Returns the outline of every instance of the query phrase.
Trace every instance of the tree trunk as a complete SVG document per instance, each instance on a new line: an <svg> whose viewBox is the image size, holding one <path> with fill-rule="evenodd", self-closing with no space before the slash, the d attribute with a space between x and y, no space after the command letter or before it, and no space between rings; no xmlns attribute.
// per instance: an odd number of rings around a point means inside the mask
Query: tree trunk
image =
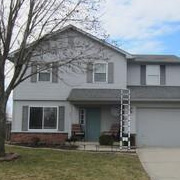
<svg viewBox="0 0 180 180"><path fill-rule="evenodd" d="M6 156L5 155L5 142L6 126L6 103L4 101L0 101L0 157Z"/></svg>
<svg viewBox="0 0 180 180"><path fill-rule="evenodd" d="M6 104L7 100L5 99L7 99L5 95L5 77L4 72L5 62L3 58L2 57L1 55L0 60L0 157L5 156L5 132L6 126L5 128L6 124Z"/></svg>

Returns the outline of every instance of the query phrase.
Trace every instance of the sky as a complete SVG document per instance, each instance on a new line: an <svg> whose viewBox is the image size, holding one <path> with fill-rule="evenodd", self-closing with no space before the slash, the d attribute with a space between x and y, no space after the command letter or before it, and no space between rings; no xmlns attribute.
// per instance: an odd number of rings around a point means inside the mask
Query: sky
<svg viewBox="0 0 180 180"><path fill-rule="evenodd" d="M180 56L180 0L105 0L103 6L102 15L100 19L102 22L102 26L109 35L111 40L117 42L120 48L134 54L172 54ZM8 110L11 115L12 109L12 97L11 95L8 105Z"/></svg>
<svg viewBox="0 0 180 180"><path fill-rule="evenodd" d="M107 32L112 40L117 41L120 47L125 50L131 53L140 54L172 54L180 56L180 45L179 47L180 39L180 0L106 0L104 7L104 13L101 18L103 26Z"/></svg>

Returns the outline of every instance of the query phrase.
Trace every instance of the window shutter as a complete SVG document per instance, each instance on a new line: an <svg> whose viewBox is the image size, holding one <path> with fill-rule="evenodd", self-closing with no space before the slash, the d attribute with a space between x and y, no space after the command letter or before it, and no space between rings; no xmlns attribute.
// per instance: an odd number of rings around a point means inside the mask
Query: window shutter
<svg viewBox="0 0 180 180"><path fill-rule="evenodd" d="M166 83L166 70L165 65L160 65L160 85L165 85Z"/></svg>
<svg viewBox="0 0 180 180"><path fill-rule="evenodd" d="M114 63L110 62L112 63L108 63L108 83L114 83Z"/></svg>
<svg viewBox="0 0 180 180"><path fill-rule="evenodd" d="M88 63L87 66L87 83L92 83L93 81L93 64L92 63Z"/></svg>
<svg viewBox="0 0 180 180"><path fill-rule="evenodd" d="M31 66L31 74L32 74L34 75L31 76L31 82L35 83L36 81L37 83L37 74L36 71L37 73L37 64L36 63L32 63ZM36 73L36 74L34 74L32 73Z"/></svg>
<svg viewBox="0 0 180 180"><path fill-rule="evenodd" d="M52 65L52 81L53 83L57 83L58 81L58 63L54 62Z"/></svg>
<svg viewBox="0 0 180 180"><path fill-rule="evenodd" d="M146 85L146 65L141 65L141 70L140 77L141 75L140 79L141 85Z"/></svg>
<svg viewBox="0 0 180 180"><path fill-rule="evenodd" d="M29 107L27 106L23 106L22 109L22 131L28 131L28 111Z"/></svg>
<svg viewBox="0 0 180 180"><path fill-rule="evenodd" d="M59 106L59 117L58 130L60 131L64 131L65 121L65 107L63 106Z"/></svg>

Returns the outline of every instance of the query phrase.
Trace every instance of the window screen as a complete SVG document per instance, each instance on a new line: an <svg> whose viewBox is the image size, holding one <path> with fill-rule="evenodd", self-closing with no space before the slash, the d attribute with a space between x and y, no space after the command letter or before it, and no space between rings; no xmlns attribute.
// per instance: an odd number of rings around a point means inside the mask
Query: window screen
<svg viewBox="0 0 180 180"><path fill-rule="evenodd" d="M158 65L147 65L146 68L146 84L149 85L160 85L160 66Z"/></svg>
<svg viewBox="0 0 180 180"><path fill-rule="evenodd" d="M44 128L47 129L56 129L57 125L57 108L52 108L46 107L48 108L44 108Z"/></svg>
<svg viewBox="0 0 180 180"><path fill-rule="evenodd" d="M39 75L39 81L50 81L50 72L40 72Z"/></svg>
<svg viewBox="0 0 180 180"><path fill-rule="evenodd" d="M94 81L97 82L105 82L108 80L106 79L107 73L107 65L104 63L98 63L94 64Z"/></svg>
<svg viewBox="0 0 180 180"><path fill-rule="evenodd" d="M29 129L56 129L57 127L57 108L55 107L30 107Z"/></svg>
<svg viewBox="0 0 180 180"><path fill-rule="evenodd" d="M43 108L41 107L31 107L30 110L30 117L29 128L32 129L42 129L42 122L43 112Z"/></svg>

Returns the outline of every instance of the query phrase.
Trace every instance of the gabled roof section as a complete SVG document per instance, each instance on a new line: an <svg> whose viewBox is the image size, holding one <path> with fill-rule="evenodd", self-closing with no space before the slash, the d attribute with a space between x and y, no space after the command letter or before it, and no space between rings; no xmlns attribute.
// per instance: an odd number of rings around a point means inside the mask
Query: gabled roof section
<svg viewBox="0 0 180 180"><path fill-rule="evenodd" d="M93 35L81 29L76 27L76 26L69 24L71 25L68 25L61 29L56 31L49 34L44 35L45 39L49 39L54 36L60 33L68 30L71 29L80 33L84 35L85 36L89 37L89 38L94 40L105 46L106 46L119 53L123 55L127 58L130 59L134 57L129 53L109 43L104 40L100 39ZM31 46L33 46L33 45L36 41L33 42L27 45L27 48ZM19 49L16 50L11 53L11 56L19 51Z"/></svg>
<svg viewBox="0 0 180 180"><path fill-rule="evenodd" d="M172 55L133 55L134 57L134 61L137 62L142 62L157 63L180 63L180 58L178 56Z"/></svg>
<svg viewBox="0 0 180 180"><path fill-rule="evenodd" d="M51 33L43 36L44 39L49 39L56 35L60 33L71 29L84 35L95 41L96 41L105 46L125 56L129 61L129 62L142 63L167 63L176 64L180 63L180 57L173 55L158 55L140 54L131 54L109 43L104 40L101 39L75 26L70 24L61 29ZM13 55L19 51L19 49L17 49L10 54L9 60L13 62ZM27 45L27 48L33 45L36 41Z"/></svg>
<svg viewBox="0 0 180 180"><path fill-rule="evenodd" d="M126 56L126 58L130 59L134 57L129 53L109 43L104 40L100 39L93 35L75 26L70 24L71 25L68 25L63 28L62 29L48 35L50 36L47 37L52 37L52 36L61 32L63 32L69 29L75 30L76 31L98 42L101 44L106 46Z"/></svg>

